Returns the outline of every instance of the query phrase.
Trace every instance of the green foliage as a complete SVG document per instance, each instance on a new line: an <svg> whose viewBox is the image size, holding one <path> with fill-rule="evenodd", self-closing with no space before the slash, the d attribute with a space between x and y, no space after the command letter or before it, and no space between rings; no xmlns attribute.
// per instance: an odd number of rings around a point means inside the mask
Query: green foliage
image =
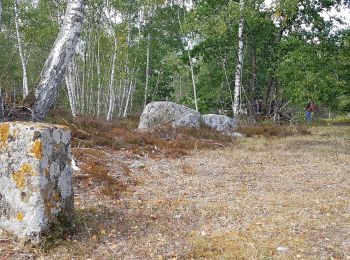
<svg viewBox="0 0 350 260"><path fill-rule="evenodd" d="M215 0L211 1L199 0L193 1L193 6L185 8L181 1L147 0L112 0L107 7L105 0L86 0L87 6L84 25L75 60L75 76L79 110L82 114L96 114L98 86L101 86L101 109L103 115L108 110L109 86L113 81L117 98L117 109L123 110L121 99L126 96L129 87L133 85L130 112L141 112L145 93L147 48L150 47L149 80L147 101L166 100L178 102L194 108L194 101L190 65L187 53L189 49L192 60L197 88L199 110L204 113L231 109L237 61L238 37L239 1ZM320 14L320 10L327 10L338 5L340 1L284 0L276 1L275 5L264 8L264 0L246 0L244 12L244 58L242 76L242 105L251 114L255 99L262 99L267 106L272 99L289 101L295 106L303 108L308 100L313 99L320 105L341 112L347 112L350 108L350 77L348 72L350 64L350 32L341 31L331 34L333 20L327 21ZM34 4L30 1L20 1L21 33L25 46L25 52L28 59L28 75L30 87L35 87L39 74L59 30L59 19L66 8L63 2L41 0ZM0 34L0 80L1 88L9 93L14 90L20 93L22 78L21 65L17 48L14 20L13 1L3 0L3 30ZM67 91L61 90L60 105L68 106ZM117 55L114 78L111 79L111 64L114 51ZM100 77L97 76L97 61L100 68ZM117 41L117 49L113 50L115 37ZM188 49L188 43L193 46Z"/></svg>

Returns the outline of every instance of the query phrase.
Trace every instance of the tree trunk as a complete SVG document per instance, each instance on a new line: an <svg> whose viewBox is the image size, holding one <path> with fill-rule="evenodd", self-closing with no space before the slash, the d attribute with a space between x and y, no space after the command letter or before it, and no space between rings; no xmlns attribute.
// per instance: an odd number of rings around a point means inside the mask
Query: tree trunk
<svg viewBox="0 0 350 260"><path fill-rule="evenodd" d="M114 84L115 78L114 80L115 70L115 64L117 53L117 40L116 35L114 41L113 60L112 58L111 72L109 88L109 105L108 109L107 118L106 118L108 121L112 119L113 114L115 107L115 93Z"/></svg>
<svg viewBox="0 0 350 260"><path fill-rule="evenodd" d="M239 114L240 102L241 79L242 74L243 54L243 37L244 21L244 17L243 13L244 9L244 0L240 0L239 4L240 8L239 30L238 35L239 43L238 56L238 60L236 68L235 77L235 87L234 96L233 113L233 117L237 120Z"/></svg>
<svg viewBox="0 0 350 260"><path fill-rule="evenodd" d="M2 18L2 0L0 0L0 32L1 32Z"/></svg>
<svg viewBox="0 0 350 260"><path fill-rule="evenodd" d="M33 111L33 115L36 119L43 120L48 110L54 103L64 79L65 74L75 52L76 46L80 33L83 21L84 11L84 0L68 0L67 9L63 24L61 28L60 32L46 61L40 76L39 83L35 93L34 103L32 107Z"/></svg>
<svg viewBox="0 0 350 260"><path fill-rule="evenodd" d="M67 90L68 94L69 102L71 109L72 116L75 117L77 116L77 102L74 83L75 83L75 81L74 76L76 67L74 65L74 59L72 59L72 61L68 68L67 74L65 78Z"/></svg>
<svg viewBox="0 0 350 260"><path fill-rule="evenodd" d="M194 100L195 106L195 108L198 112L197 94L196 84L194 75L194 71L193 67L192 58L190 52L190 45L188 40L187 42L187 52L189 61L191 77L193 89ZM180 17L180 11L178 11L178 23L181 31L183 31L183 30Z"/></svg>
<svg viewBox="0 0 350 260"><path fill-rule="evenodd" d="M195 107L196 111L198 111L197 93L197 92L195 79L193 66L192 59L190 54L190 50L189 49L187 50L188 56L190 67L191 75L193 90L194 99Z"/></svg>
<svg viewBox="0 0 350 260"><path fill-rule="evenodd" d="M22 78L23 98L25 98L28 94L28 88L27 69L27 64L23 48L23 46L24 48L22 39L19 29L20 31L20 19L18 5L18 0L14 0L15 21L18 49L22 66L22 74L23 80Z"/></svg>
<svg viewBox="0 0 350 260"><path fill-rule="evenodd" d="M100 45L99 40L98 38L97 51L97 55L96 59L97 67L97 83L98 87L97 94L97 117L100 117L100 112L101 104L100 106L101 100L101 76L100 59Z"/></svg>
<svg viewBox="0 0 350 260"><path fill-rule="evenodd" d="M144 103L144 108L147 104L148 88L149 83L149 79L150 61L150 35L148 32L147 39L147 49L146 66L146 81L145 86Z"/></svg>

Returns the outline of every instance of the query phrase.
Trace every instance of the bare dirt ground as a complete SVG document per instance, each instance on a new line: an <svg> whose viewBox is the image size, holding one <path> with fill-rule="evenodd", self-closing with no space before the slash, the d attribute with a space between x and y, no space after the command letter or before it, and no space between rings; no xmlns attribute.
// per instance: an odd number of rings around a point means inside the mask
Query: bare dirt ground
<svg viewBox="0 0 350 260"><path fill-rule="evenodd" d="M77 232L63 239L50 239L44 246L30 247L4 234L0 235L0 259L29 259L33 258L54 259L350 259L350 127L324 127L311 128L312 135L301 135L279 138L254 137L238 140L229 147L212 150L195 150L188 156L177 159L154 158L137 156L127 151L99 153L111 175L127 188L118 195L101 192L107 183L97 182L80 172L75 175L77 222ZM85 154L83 164L97 156L92 152Z"/></svg>

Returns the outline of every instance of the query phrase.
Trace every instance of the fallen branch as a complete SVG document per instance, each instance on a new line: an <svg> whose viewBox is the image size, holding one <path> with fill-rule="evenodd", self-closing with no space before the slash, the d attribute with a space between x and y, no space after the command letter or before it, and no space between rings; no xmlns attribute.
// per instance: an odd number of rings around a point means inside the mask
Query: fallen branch
<svg viewBox="0 0 350 260"><path fill-rule="evenodd" d="M84 131L79 128L74 124L70 123L62 117L61 118L66 124L74 127L80 132L88 136L90 136L90 134Z"/></svg>

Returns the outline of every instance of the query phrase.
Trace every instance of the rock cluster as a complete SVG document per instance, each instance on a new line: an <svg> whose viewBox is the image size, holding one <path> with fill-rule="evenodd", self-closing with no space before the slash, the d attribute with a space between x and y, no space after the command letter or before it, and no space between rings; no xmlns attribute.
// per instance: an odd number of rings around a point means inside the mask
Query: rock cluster
<svg viewBox="0 0 350 260"><path fill-rule="evenodd" d="M170 124L174 127L181 127L198 128L202 125L223 133L230 132L236 127L236 125L233 119L229 117L223 115L219 115L213 114L202 115L197 111L188 107L171 102L163 102L153 102L147 105L144 110L141 116L139 124L139 129L149 129L158 127L166 124Z"/></svg>

